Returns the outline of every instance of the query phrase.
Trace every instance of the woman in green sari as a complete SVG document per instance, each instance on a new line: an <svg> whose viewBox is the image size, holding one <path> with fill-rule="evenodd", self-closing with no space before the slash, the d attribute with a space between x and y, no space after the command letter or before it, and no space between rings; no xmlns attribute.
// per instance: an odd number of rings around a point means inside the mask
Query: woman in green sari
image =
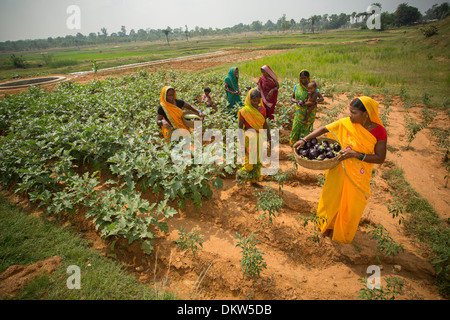
<svg viewBox="0 0 450 320"><path fill-rule="evenodd" d="M294 87L294 91L291 100L294 103L296 103L296 110L294 116L290 138L290 143L291 147L295 143L302 137L307 135L313 131L313 125L315 120L316 114L316 108L313 108L305 122L305 120L307 113L309 107L304 104L308 98L308 85L310 81L310 74L308 70L304 69L300 71L299 79L299 83Z"/></svg>
<svg viewBox="0 0 450 320"><path fill-rule="evenodd" d="M237 67L233 67L229 70L228 74L225 79L225 89L227 96L228 104L227 108L230 113L234 113L234 109L235 105L241 105L241 99L240 95L241 93L239 89L238 81L239 77L239 71Z"/></svg>

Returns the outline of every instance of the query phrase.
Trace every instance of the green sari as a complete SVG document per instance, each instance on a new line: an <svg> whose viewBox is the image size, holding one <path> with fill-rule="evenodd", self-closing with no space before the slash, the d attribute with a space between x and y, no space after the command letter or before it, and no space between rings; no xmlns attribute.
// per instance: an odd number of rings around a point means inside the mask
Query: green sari
<svg viewBox="0 0 450 320"><path fill-rule="evenodd" d="M315 120L316 114L316 108L314 108L309 117L306 123L301 122L304 121L306 116L308 107L303 105L303 106L296 105L296 110L294 116L290 138L290 146L293 146L293 144L313 131L313 125ZM308 98L308 89L300 82L294 87L295 97L296 100L302 100L306 102ZM305 69L300 72L301 73L308 70ZM308 82L311 80L308 78Z"/></svg>
<svg viewBox="0 0 450 320"><path fill-rule="evenodd" d="M225 83L228 84L229 89L233 91L237 91L239 90L238 83L238 77L236 77L235 72L237 68L233 67L229 70L228 74L225 79ZM228 104L227 108L229 112L233 112L234 110L235 105L241 105L241 99L240 95L236 95L226 91Z"/></svg>

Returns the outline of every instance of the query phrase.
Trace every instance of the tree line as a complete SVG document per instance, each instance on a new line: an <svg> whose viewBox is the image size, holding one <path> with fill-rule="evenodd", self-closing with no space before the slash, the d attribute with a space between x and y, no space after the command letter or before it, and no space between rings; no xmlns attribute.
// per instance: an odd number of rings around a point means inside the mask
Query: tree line
<svg viewBox="0 0 450 320"><path fill-rule="evenodd" d="M136 30L132 29L128 32L125 26L121 27L120 31L109 33L107 29L103 28L97 33L93 32L86 35L80 34L44 39L10 41L0 42L0 51L7 52L27 51L63 47L74 47L124 42L165 41L169 44L173 41L189 40L195 38L214 35L225 36L232 34L250 32L296 32L301 31L305 33L344 28L367 28L366 21L370 14L366 12L354 12L350 13L315 15L308 18L302 18L298 22L293 19L288 20L285 14L275 22L269 20L264 23L260 21L254 21L249 24L242 23L226 28L202 28L197 26L193 29L189 30L188 26L176 28ZM447 2L440 5L435 4L422 15L418 9L405 3L400 4L394 12L381 12L381 29L385 30L417 23L444 19L450 15L450 8ZM381 3L372 3L375 5L382 9Z"/></svg>

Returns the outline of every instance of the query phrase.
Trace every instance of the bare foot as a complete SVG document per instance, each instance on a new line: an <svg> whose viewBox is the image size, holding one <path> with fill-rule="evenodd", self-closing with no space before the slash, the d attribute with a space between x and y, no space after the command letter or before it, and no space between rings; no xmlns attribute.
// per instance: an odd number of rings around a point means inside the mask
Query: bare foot
<svg viewBox="0 0 450 320"><path fill-rule="evenodd" d="M320 238L325 239L323 238L330 237L331 237L332 233L332 230L329 229L324 232L319 234Z"/></svg>
<svg viewBox="0 0 450 320"><path fill-rule="evenodd" d="M263 187L263 186L255 182L252 182L251 185L252 186L256 188L262 189Z"/></svg>

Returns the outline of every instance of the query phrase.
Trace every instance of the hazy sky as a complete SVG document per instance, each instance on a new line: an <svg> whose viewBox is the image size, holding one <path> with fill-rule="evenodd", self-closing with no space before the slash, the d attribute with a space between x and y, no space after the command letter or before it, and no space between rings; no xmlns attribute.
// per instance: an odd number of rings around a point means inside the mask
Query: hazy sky
<svg viewBox="0 0 450 320"><path fill-rule="evenodd" d="M69 35L74 35L79 32L86 36L92 32L100 32L101 28L105 27L109 34L120 31L122 25L126 27L127 33L132 29L162 29L168 26L173 29L188 26L189 30L193 29L197 26L205 28L220 28L231 27L240 23L249 24L254 21L258 20L264 23L269 19L275 22L285 13L288 20L293 19L297 22L302 18L308 18L313 15L334 14L358 12L364 12L372 2L382 3L382 11L394 12L399 4L405 2L412 6L416 7L423 13L434 4L440 4L447 1L436 0L315 0L201 0L68 0L0 0L0 41L13 40L36 39ZM74 11L66 11L72 4L80 8L79 17L80 27L74 24ZM67 21L70 25L77 29L69 29Z"/></svg>

